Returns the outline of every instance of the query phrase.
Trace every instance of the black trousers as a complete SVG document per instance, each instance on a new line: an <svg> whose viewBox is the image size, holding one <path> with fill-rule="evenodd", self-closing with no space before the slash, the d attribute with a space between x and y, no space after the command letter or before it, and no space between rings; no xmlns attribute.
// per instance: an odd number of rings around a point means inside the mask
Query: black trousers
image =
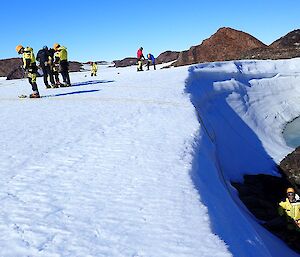
<svg viewBox="0 0 300 257"><path fill-rule="evenodd" d="M63 78L63 82L69 85L71 85L69 74L69 65L68 61L61 61L60 64L60 72Z"/></svg>
<svg viewBox="0 0 300 257"><path fill-rule="evenodd" d="M54 85L55 84L54 80L53 73L49 65L45 66L46 65L41 65L41 66L43 73L44 84L47 86L49 85L48 82L48 75L50 80L51 85Z"/></svg>
<svg viewBox="0 0 300 257"><path fill-rule="evenodd" d="M55 80L56 84L59 84L60 83L59 78L59 72L57 71L55 72L53 72L53 73Z"/></svg>
<svg viewBox="0 0 300 257"><path fill-rule="evenodd" d="M147 70L149 70L149 68L152 62L153 61L149 60L147 62ZM153 63L154 69L155 71L156 69L155 62Z"/></svg>
<svg viewBox="0 0 300 257"><path fill-rule="evenodd" d="M56 84L59 84L60 83L59 76L59 64L55 63L53 63L51 67L52 69L52 71Z"/></svg>

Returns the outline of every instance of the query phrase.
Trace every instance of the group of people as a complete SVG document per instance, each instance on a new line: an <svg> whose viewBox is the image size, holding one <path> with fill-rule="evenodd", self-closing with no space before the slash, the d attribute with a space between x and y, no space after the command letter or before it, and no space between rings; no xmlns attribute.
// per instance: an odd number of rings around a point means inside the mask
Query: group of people
<svg viewBox="0 0 300 257"><path fill-rule="evenodd" d="M143 71L143 61L146 60L146 59L143 54L143 47L140 47L137 52L137 60L138 64L137 71ZM150 52L147 56L147 70L151 69L150 68L151 63L152 64L154 68L155 71L156 69L155 62L155 58L154 57Z"/></svg>
<svg viewBox="0 0 300 257"><path fill-rule="evenodd" d="M43 77L44 83L47 89L50 88L66 87L71 86L70 78L69 73L69 66L67 49L56 42L53 47L49 49L46 45L38 51L36 58L35 57L32 47L24 47L21 45L16 46L16 50L18 54L22 55L23 63L23 68L27 74L28 80L32 87L32 94L29 95L30 98L39 98L40 96L38 88L36 81L38 69L38 64L37 66L36 61L38 61L43 73ZM146 60L143 54L143 47L140 47L137 52L138 66L136 71L143 71L143 61ZM148 71L150 68L151 63L156 71L155 58L150 52L147 56L147 69ZM91 76L97 76L97 65L94 61L91 64ZM60 82L59 77L59 73L61 74L63 79L63 83ZM49 83L48 79L50 80L50 85Z"/></svg>
<svg viewBox="0 0 300 257"><path fill-rule="evenodd" d="M27 74L28 80L32 87L32 94L29 95L30 98L40 98L38 87L36 81L38 69L36 62L37 60L39 63L39 65L43 72L43 77L46 88L51 88L66 87L71 86L70 78L69 73L69 66L67 49L56 42L53 47L53 48L48 49L47 45L38 51L36 58L35 57L32 47L24 47L21 45L19 45L15 48L18 54L22 55L23 63L23 68ZM59 77L59 73L61 74L63 79L63 83L60 82ZM49 86L48 77L50 81L50 85Z"/></svg>

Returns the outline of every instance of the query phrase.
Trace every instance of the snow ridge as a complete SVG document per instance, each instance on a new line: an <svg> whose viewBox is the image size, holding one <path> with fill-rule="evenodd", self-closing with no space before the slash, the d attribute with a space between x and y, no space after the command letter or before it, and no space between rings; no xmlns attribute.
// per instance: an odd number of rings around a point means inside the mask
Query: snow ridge
<svg viewBox="0 0 300 257"><path fill-rule="evenodd" d="M244 174L256 174L263 173L277 176L276 161L283 157L290 149L283 142L280 129L292 116L299 114L299 107L294 104L294 93L286 94L281 98L277 92L287 92L291 86L294 90L299 81L293 72L294 63L300 60L292 60L290 61L252 61L213 63L203 64L190 67L189 72L189 77L186 82L186 92L190 94L191 100L197 110L202 129L200 133L198 145L193 163L192 178L204 202L208 207L214 230L228 245L234 256L298 256L279 240L261 227L258 220L249 212L238 198L236 190L230 185L230 181L241 181ZM293 74L283 84L278 76L279 71L288 71ZM273 116L273 112L280 113L281 119L267 119ZM285 112L280 111L282 98L285 99ZM275 108L270 108L270 103Z"/></svg>

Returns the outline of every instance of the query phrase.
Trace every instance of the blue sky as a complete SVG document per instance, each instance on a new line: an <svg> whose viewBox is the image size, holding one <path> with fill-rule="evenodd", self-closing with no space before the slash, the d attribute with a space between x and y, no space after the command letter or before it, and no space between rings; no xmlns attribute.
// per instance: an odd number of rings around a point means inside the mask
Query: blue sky
<svg viewBox="0 0 300 257"><path fill-rule="evenodd" d="M58 1L15 1L1 1L1 8L2 30L0 59L16 57L15 46L19 44L32 46L36 52L44 45L52 46L56 42L68 47L70 59L79 61L100 60L109 60L122 59L129 56L135 56L137 50L140 46L144 46L144 53L152 52L155 56L166 50L187 50L190 46L199 44L214 33L221 27L231 27L251 34L266 44L269 44L293 30L300 28L300 0L245 0L217 0L213 1L191 0L153 0L149 1L123 0L96 0L74 1L70 0Z"/></svg>

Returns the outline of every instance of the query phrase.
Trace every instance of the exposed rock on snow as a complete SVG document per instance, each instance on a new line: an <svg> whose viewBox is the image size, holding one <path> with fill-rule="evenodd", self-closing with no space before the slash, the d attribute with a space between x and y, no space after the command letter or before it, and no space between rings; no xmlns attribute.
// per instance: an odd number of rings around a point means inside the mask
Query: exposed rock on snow
<svg viewBox="0 0 300 257"><path fill-rule="evenodd" d="M22 59L20 58L8 58L10 59L6 59L0 60L0 76L3 77L10 76L11 79L18 78L22 78L23 75L24 77L24 72L21 72L22 69L20 68L22 64ZM17 74L19 75L14 75ZM17 71L18 70L20 71Z"/></svg>
<svg viewBox="0 0 300 257"><path fill-rule="evenodd" d="M221 28L213 35L209 38L203 41L201 45L191 47L189 50L180 53L178 60L174 66L180 66L188 64L208 62L219 61L232 60L236 60L240 59L241 53L253 49L257 48L268 47L260 41L254 37L247 33L230 28Z"/></svg>
<svg viewBox="0 0 300 257"><path fill-rule="evenodd" d="M157 65L158 64L171 62L177 60L180 53L181 52L171 51L166 51L162 53L156 58Z"/></svg>
<svg viewBox="0 0 300 257"><path fill-rule="evenodd" d="M280 167L284 173L285 173L289 180L299 188L300 188L300 146L293 151L293 152L289 154L281 161L280 166Z"/></svg>
<svg viewBox="0 0 300 257"><path fill-rule="evenodd" d="M126 57L128 58L124 58L123 60L114 60L113 63L114 63L116 68L121 67L125 67L135 65L137 64L137 58L131 57Z"/></svg>
<svg viewBox="0 0 300 257"><path fill-rule="evenodd" d="M0 60L0 76L5 77L9 80L15 79L24 78L24 72L22 68L21 69L22 63L22 59L20 58L8 58L10 59L6 59ZM82 70L82 63L75 61L70 61L69 64L69 71L72 72L77 72Z"/></svg>

